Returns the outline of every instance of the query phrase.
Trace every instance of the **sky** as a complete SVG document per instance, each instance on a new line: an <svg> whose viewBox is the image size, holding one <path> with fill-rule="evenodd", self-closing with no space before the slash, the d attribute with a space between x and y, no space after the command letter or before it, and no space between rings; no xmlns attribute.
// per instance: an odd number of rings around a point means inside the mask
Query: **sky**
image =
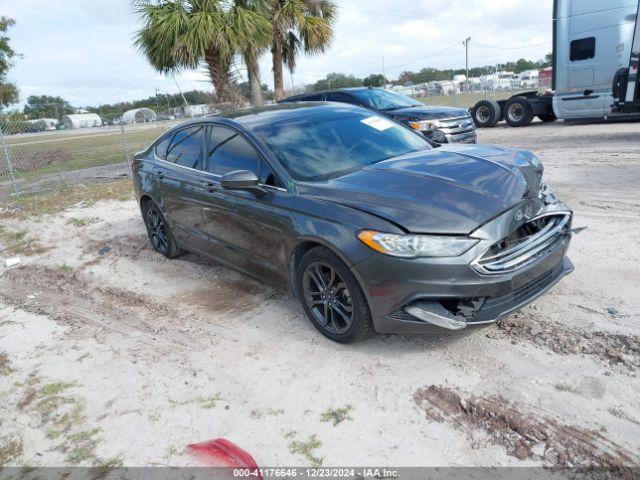
<svg viewBox="0 0 640 480"><path fill-rule="evenodd" d="M469 66L480 66L524 58L535 60L543 58L552 48L552 0L334 0L338 7L338 18L331 48L324 54L311 57L302 56L293 75L285 74L286 88L312 83L332 72L340 72L363 77L371 73L383 73L391 80L405 70L417 71L424 67L445 68L463 68L465 64L464 38L470 37ZM12 47L23 56L9 73L10 80L18 84L23 103L29 95L51 94L61 96L77 107L146 98L154 95L156 87L162 93L178 93L178 84L182 90L213 90L203 69L183 71L173 76L163 76L150 67L144 57L133 45L133 37L139 27L138 18L128 0L0 0L0 14L14 18L17 24L9 30ZM261 80L272 88L271 57L266 54L261 60ZM240 62L237 71L244 76L246 71Z"/></svg>

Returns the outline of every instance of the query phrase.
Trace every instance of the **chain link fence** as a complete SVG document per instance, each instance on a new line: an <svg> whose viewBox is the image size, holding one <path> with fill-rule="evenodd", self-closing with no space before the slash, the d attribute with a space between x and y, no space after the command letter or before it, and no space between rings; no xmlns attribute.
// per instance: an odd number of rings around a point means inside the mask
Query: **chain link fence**
<svg viewBox="0 0 640 480"><path fill-rule="evenodd" d="M134 153L146 147L165 131L186 119L213 113L217 110L211 106L201 106L197 109L174 109L153 113L152 117L134 117L125 123L121 119L111 124L97 126L101 120L86 124L59 123L54 120L30 121L0 119L0 199L9 195L22 195L73 184L80 179L112 177L128 174L128 161Z"/></svg>

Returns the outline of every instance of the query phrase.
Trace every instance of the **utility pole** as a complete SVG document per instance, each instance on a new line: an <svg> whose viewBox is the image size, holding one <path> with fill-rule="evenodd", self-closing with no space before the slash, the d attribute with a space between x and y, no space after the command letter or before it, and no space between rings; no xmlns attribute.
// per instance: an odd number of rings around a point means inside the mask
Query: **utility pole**
<svg viewBox="0 0 640 480"><path fill-rule="evenodd" d="M384 83L383 88L386 87L386 83L385 66L385 58L386 57L382 56L382 67L383 83Z"/></svg>
<svg viewBox="0 0 640 480"><path fill-rule="evenodd" d="M469 43L471 39L472 38L468 37L463 41L463 45L465 46L465 63L466 77L467 93L469 93L469 86L470 88L469 79Z"/></svg>

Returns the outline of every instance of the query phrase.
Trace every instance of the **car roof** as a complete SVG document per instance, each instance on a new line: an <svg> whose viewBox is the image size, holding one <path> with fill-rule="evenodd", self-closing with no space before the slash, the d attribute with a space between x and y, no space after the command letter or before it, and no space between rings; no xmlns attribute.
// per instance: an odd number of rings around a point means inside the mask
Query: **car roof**
<svg viewBox="0 0 640 480"><path fill-rule="evenodd" d="M204 120L215 121L222 121L227 120L231 123L236 123L241 125L250 129L290 119L297 119L302 117L319 116L323 116L334 111L337 113L347 110L361 110L363 108L347 104L340 104L328 102L298 102L294 103L282 103L265 106L242 109L230 111L190 120L182 123L177 127L183 127L186 125L200 123Z"/></svg>
<svg viewBox="0 0 640 480"><path fill-rule="evenodd" d="M294 100L298 98L303 99L307 97L326 94L336 92L353 92L367 90L379 90L378 88L372 87L347 87L343 88L327 90L310 92L291 96L284 99L281 101L287 101Z"/></svg>

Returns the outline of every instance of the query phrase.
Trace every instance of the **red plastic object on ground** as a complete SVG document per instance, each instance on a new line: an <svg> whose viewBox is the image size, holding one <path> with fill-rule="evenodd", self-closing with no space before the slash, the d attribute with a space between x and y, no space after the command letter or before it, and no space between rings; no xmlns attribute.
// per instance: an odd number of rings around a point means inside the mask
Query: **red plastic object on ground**
<svg viewBox="0 0 640 480"><path fill-rule="evenodd" d="M256 478L262 480L262 478L256 462L250 454L230 441L222 438L212 440L195 444L191 444L187 446L187 451L207 466L214 467L245 468L256 472Z"/></svg>

